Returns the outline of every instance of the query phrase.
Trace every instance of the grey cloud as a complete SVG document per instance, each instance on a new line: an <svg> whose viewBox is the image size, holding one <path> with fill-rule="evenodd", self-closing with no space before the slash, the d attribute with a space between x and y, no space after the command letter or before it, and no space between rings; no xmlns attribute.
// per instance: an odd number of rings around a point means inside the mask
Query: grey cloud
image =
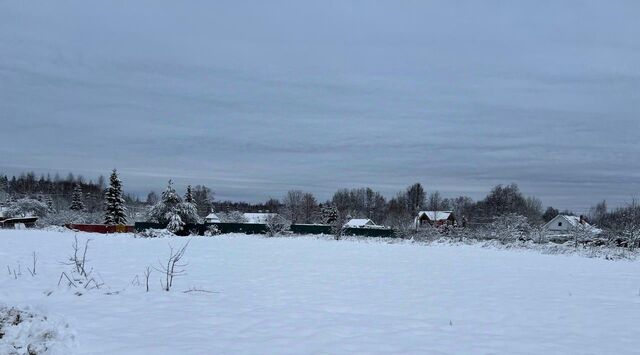
<svg viewBox="0 0 640 355"><path fill-rule="evenodd" d="M28 168L43 172L70 170L93 176L118 166L129 190L142 194L151 189L159 190L170 176L180 185L206 183L218 192L218 197L254 200L280 196L289 188L304 188L326 198L338 187L369 185L389 195L416 180L450 195L465 193L479 199L493 184L516 182L525 190L560 208L584 209L602 197L620 205L640 188L638 99L640 94L640 49L638 45L640 8L637 2L456 2L435 1L239 2L82 2L73 0L66 2L4 2L0 4L0 169L12 174Z"/></svg>

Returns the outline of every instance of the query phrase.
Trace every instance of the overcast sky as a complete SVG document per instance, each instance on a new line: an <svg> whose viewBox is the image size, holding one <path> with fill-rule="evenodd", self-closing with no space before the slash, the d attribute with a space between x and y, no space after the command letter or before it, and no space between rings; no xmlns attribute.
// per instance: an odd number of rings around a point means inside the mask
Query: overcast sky
<svg viewBox="0 0 640 355"><path fill-rule="evenodd" d="M467 195L480 199L494 184L516 182L526 194L539 196L545 204L581 211L601 199L617 205L640 193L640 1L357 1L227 1L0 1L0 170L12 175L23 171L77 173L91 178L117 167L121 173L126 190L144 195L149 189L160 190L170 177L181 187L188 183L209 185L220 199L264 200L294 187L314 192L321 200L329 197L336 188L370 186L389 196L412 183L421 182L428 191L439 190L446 196Z"/></svg>

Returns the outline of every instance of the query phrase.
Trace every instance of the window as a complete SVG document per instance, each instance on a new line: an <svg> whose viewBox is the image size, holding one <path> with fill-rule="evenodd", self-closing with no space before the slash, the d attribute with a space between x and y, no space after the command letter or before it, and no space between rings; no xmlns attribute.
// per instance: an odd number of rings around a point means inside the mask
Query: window
<svg viewBox="0 0 640 355"><path fill-rule="evenodd" d="M561 227L562 227L562 222L558 222L558 226Z"/></svg>

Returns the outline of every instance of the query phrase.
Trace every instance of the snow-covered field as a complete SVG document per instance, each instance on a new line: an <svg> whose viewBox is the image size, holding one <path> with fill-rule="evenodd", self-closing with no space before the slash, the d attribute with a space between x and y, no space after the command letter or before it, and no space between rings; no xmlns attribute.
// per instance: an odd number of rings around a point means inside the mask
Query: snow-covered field
<svg viewBox="0 0 640 355"><path fill-rule="evenodd" d="M574 256L543 255L535 251L490 249L477 246L425 245L371 241L336 241L311 237L281 238L236 235L188 238L190 243L186 253L187 275L177 278L170 292L161 291L158 271L151 274L151 291L144 292L144 268L168 257L169 245L181 246L187 238L137 239L129 235L111 236L40 231L5 231L0 231L0 265L5 271L0 277L0 306L16 307L45 316L57 327L59 353L67 353L66 347L73 347L78 354L335 354L358 353L470 354L637 354L640 349L640 262L624 260L612 261ZM77 290L57 285L61 273L72 267L60 264L70 255L74 234L81 242L89 237L88 266L104 280L105 287L75 295ZM39 255L34 277L28 271L33 250ZM11 269L21 270L22 275L12 276ZM211 292L182 292L194 288Z"/></svg>

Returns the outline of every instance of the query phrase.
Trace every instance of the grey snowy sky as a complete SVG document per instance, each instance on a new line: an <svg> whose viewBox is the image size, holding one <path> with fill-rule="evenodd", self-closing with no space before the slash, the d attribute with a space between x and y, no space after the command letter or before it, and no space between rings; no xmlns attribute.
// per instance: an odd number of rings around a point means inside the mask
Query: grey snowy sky
<svg viewBox="0 0 640 355"><path fill-rule="evenodd" d="M0 171L11 174L29 170L65 174L69 171L94 178L117 166L127 190L143 195L151 189L159 191L170 177L181 187L188 183L209 185L220 199L264 200L294 187L314 192L321 200L329 197L336 188L370 186L389 196L413 182L421 182L429 192L437 189L446 196L467 195L480 199L494 184L516 182L526 194L539 196L545 204L581 211L604 197L612 204L622 204L640 191L640 1L94 1L65 0L59 1L0 1Z"/></svg>

